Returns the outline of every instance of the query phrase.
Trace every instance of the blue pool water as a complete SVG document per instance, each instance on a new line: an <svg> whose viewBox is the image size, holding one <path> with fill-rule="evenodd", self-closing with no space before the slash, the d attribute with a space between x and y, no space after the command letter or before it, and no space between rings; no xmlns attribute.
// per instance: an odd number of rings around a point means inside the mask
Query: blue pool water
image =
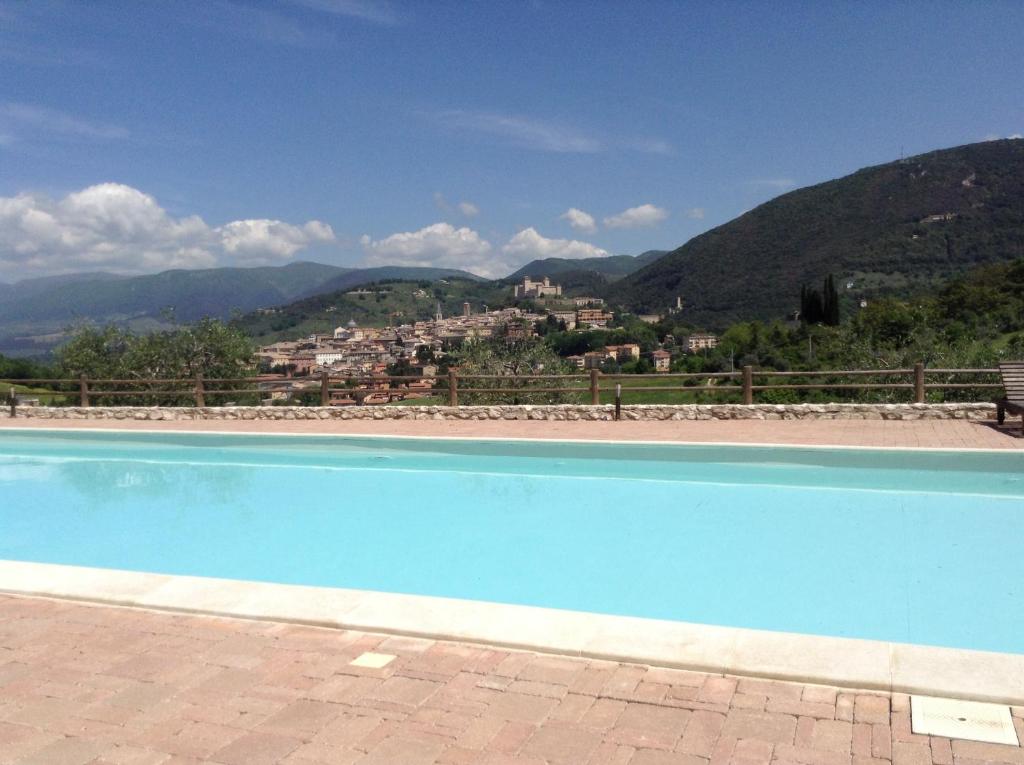
<svg viewBox="0 0 1024 765"><path fill-rule="evenodd" d="M414 593L716 624L1024 653L1024 453L974 453L352 438L0 431L0 558L169 573Z"/></svg>

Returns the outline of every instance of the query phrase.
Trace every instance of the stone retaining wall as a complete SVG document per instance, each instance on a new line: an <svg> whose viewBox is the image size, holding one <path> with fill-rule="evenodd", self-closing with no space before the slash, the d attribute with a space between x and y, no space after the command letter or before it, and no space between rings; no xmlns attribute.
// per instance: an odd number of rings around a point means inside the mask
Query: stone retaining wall
<svg viewBox="0 0 1024 765"><path fill-rule="evenodd" d="M450 407L444 406L408 406L288 407L261 406L243 407L68 407L23 406L18 408L17 416L36 419L171 420L339 420L362 419L441 420L614 420L614 406L571 405L510 405ZM946 404L821 404L749 405L727 404L693 405L630 405L622 407L621 414L623 420L774 420L823 419L900 420L948 419L977 420L994 419L996 405L988 403L950 403ZM9 413L5 408L1 416L9 419Z"/></svg>

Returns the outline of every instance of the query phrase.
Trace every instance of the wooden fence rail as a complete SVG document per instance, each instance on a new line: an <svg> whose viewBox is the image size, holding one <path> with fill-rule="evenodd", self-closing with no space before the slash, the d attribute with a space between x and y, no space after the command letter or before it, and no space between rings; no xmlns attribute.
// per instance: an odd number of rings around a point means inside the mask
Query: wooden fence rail
<svg viewBox="0 0 1024 765"><path fill-rule="evenodd" d="M61 378L0 379L0 386L24 385L49 388L23 395L40 398L61 399L87 408L100 398L187 399L196 406L206 406L209 400L225 401L228 397L266 395L304 380L311 384L299 391L317 398L320 406L331 406L334 394L348 393L356 403L371 395L385 393L391 396L444 395L449 406L460 406L459 397L476 395L577 394L589 397L590 405L600 405L602 393L665 392L714 394L740 392L744 404L753 404L757 393L777 391L912 391L913 402L925 403L928 391L994 391L1002 388L996 368L928 369L920 362L910 369L776 371L757 370L749 366L730 372L704 373L608 374L595 370L571 375L486 375L462 374L455 368L437 379L409 375L366 375L338 376L325 373L309 378L209 378L199 375L189 378L118 379L81 377ZM679 385L644 385L644 381L679 381ZM408 384L415 381L430 382L430 388L412 388ZM928 380L937 377L957 378L958 382ZM845 380L872 377L877 381L849 382ZM13 408L16 400L13 386L8 397ZM793 378L813 381L787 382ZM963 377L975 378L965 383ZM488 381L498 383L488 388Z"/></svg>

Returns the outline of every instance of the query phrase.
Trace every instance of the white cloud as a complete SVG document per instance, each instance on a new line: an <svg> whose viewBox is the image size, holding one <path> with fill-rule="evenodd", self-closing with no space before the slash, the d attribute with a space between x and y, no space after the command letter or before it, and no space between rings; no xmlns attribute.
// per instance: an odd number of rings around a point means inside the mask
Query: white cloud
<svg viewBox="0 0 1024 765"><path fill-rule="evenodd" d="M51 139L58 138L80 140L119 140L129 138L129 133L125 128L112 124L88 120L53 109L24 103L5 102L0 104L0 130L12 143L16 140L36 137L42 134Z"/></svg>
<svg viewBox="0 0 1024 765"><path fill-rule="evenodd" d="M675 155L675 149L673 145L666 141L661 139L639 139L625 143L627 147L639 152L667 156Z"/></svg>
<svg viewBox="0 0 1024 765"><path fill-rule="evenodd" d="M652 204L644 204L639 206L630 208L618 214L604 218L604 225L609 228L630 228L656 225L668 217L668 211Z"/></svg>
<svg viewBox="0 0 1024 765"><path fill-rule="evenodd" d="M435 205L439 211L446 213L452 212L452 207L441 192L434 192L433 199Z"/></svg>
<svg viewBox="0 0 1024 765"><path fill-rule="evenodd" d="M1019 140L1023 138L1024 138L1024 134L1019 133L1015 133L1008 136L1008 139L1013 140Z"/></svg>
<svg viewBox="0 0 1024 765"><path fill-rule="evenodd" d="M241 261L287 260L300 250L314 243L334 241L335 236L330 226L319 221L310 221L300 227L276 220L256 219L232 221L216 229L221 238L223 249Z"/></svg>
<svg viewBox="0 0 1024 765"><path fill-rule="evenodd" d="M603 142L572 128L551 122L516 115L458 110L447 110L433 115L441 124L453 129L483 133L499 137L514 145L524 148L561 153L596 153L604 150Z"/></svg>
<svg viewBox="0 0 1024 765"><path fill-rule="evenodd" d="M457 228L446 222L440 222L425 227L417 231L396 233L378 241L365 234L360 241L367 253L367 265L379 266L390 265L455 268L464 269L485 276L498 274L503 275L503 264L494 262L490 243L482 238L477 232L467 227Z"/></svg>
<svg viewBox="0 0 1024 765"><path fill-rule="evenodd" d="M510 145L526 149L551 152L592 154L616 150L629 150L646 154L675 155L675 149L669 142L656 138L638 138L601 136L563 123L516 114L455 109L421 113L445 128L457 131L478 133L493 136Z"/></svg>
<svg viewBox="0 0 1024 765"><path fill-rule="evenodd" d="M502 248L502 252L509 257L510 261L520 264L534 259L554 257L572 259L608 256L608 252L596 246L579 240L557 239L550 239L543 236L532 227L520 231Z"/></svg>
<svg viewBox="0 0 1024 765"><path fill-rule="evenodd" d="M291 0L292 3L329 14L356 18L378 24L389 25L397 23L398 19L397 15L390 4L376 0Z"/></svg>
<svg viewBox="0 0 1024 765"><path fill-rule="evenodd" d="M56 200L46 196L23 193L13 197L0 197L0 273L12 278L102 269L126 273L141 273L173 268L200 268L235 263L250 265L283 262L308 245L335 240L329 225L313 220L299 227L276 220L237 220L218 227L211 227L198 216L172 217L149 195L127 185L106 183L91 186Z"/></svg>
<svg viewBox="0 0 1024 765"><path fill-rule="evenodd" d="M704 208L700 207L694 207L686 210L683 213L685 217L694 220L704 220L706 212Z"/></svg>
<svg viewBox="0 0 1024 765"><path fill-rule="evenodd" d="M459 203L458 207L463 216L468 217L474 217L479 214L479 210L478 206L471 202L463 201Z"/></svg>
<svg viewBox="0 0 1024 765"><path fill-rule="evenodd" d="M572 228L587 233L593 233L596 229L596 223L594 217L584 211L574 208L570 208L560 216L560 219L567 220Z"/></svg>

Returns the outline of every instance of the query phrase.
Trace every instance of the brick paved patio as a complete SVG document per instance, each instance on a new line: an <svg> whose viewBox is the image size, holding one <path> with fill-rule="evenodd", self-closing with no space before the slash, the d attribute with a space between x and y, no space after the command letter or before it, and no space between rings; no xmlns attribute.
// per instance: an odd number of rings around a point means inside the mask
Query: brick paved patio
<svg viewBox="0 0 1024 765"><path fill-rule="evenodd" d="M685 765L886 765L977 765L983 762L1024 764L1024 749L910 734L907 696L863 692L492 649L486 647L271 623L148 612L43 599L0 596L0 763L163 765L209 762L226 765L419 763ZM370 649L398 656L385 669L360 669L348 663ZM1024 708L1013 709L1019 737L1024 735Z"/></svg>
<svg viewBox="0 0 1024 765"><path fill-rule="evenodd" d="M1010 449L1024 449L1018 418L1000 428L995 423L952 420L897 421L875 420L834 420L760 421L756 420L576 422L520 421L408 421L393 420L305 421L171 421L0 419L0 427L127 429L304 433L479 437L484 438L548 438L751 443L853 446Z"/></svg>

